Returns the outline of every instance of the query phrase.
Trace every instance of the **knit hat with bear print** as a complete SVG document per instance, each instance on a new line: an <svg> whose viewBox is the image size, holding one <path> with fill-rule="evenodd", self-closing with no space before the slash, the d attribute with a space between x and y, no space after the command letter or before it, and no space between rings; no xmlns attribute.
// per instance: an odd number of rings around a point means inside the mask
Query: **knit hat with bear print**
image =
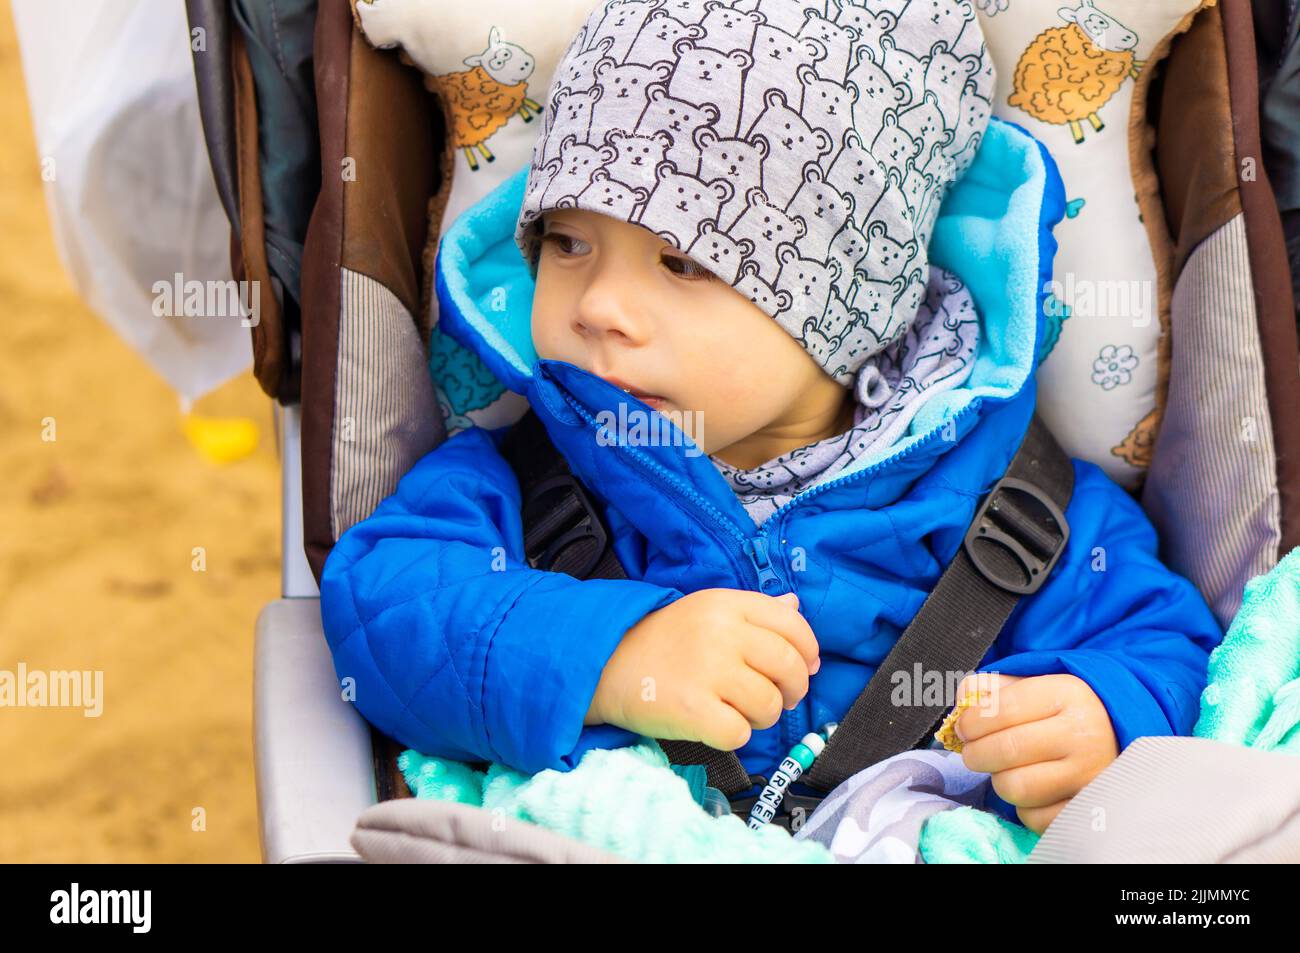
<svg viewBox="0 0 1300 953"><path fill-rule="evenodd" d="M850 387L863 363L906 333L926 292L930 233L946 192L970 165L988 123L995 72L970 0L744 0L606 0L590 14L555 69L514 238L535 276L541 214L550 209L580 208L644 226L737 289L790 333L829 375Z"/></svg>

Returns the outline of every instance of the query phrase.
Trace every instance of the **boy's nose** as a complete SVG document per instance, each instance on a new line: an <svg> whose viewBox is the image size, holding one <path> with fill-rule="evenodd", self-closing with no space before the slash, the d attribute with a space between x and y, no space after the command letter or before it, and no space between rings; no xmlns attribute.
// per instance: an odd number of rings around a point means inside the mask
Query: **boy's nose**
<svg viewBox="0 0 1300 953"><path fill-rule="evenodd" d="M572 326L575 333L592 343L607 341L611 343L638 344L644 341L647 329L647 322L632 299L633 290L629 288L614 290L602 289L592 286L583 296L574 315Z"/></svg>

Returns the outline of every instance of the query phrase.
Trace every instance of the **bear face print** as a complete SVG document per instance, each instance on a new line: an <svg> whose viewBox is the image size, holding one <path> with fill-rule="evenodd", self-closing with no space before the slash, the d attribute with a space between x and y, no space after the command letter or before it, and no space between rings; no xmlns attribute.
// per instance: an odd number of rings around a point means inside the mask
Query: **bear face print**
<svg viewBox="0 0 1300 953"><path fill-rule="evenodd" d="M880 334L880 329L888 328L892 313L888 300L888 294L882 295L874 291L870 294L859 290L858 299L859 304L864 303L870 308L870 320L862 320L862 315L858 315L858 321L846 326L840 342L841 353L846 359L860 361L864 358L882 352L888 345L888 339ZM857 398L862 399L863 394L859 393Z"/></svg>
<svg viewBox="0 0 1300 953"><path fill-rule="evenodd" d="M968 294L958 294L966 285L954 273L938 267L931 267L931 278L926 290L927 296L933 295L939 299L939 307L944 313L945 326L951 328L979 322L979 316L972 296Z"/></svg>
<svg viewBox="0 0 1300 953"><path fill-rule="evenodd" d="M832 143L840 143L848 130L852 128L853 114L852 110L859 93L856 86L829 81L819 78L812 67L802 67L798 73L804 84L801 112L812 128L819 128L826 132ZM828 167L835 157L833 150L823 158Z"/></svg>
<svg viewBox="0 0 1300 953"><path fill-rule="evenodd" d="M929 198L933 193L935 183L931 176L915 168L909 168L901 186L904 195L909 206L913 210L914 220L919 223L923 221Z"/></svg>
<svg viewBox="0 0 1300 953"><path fill-rule="evenodd" d="M903 314L910 316L915 315L925 296L926 285L924 269L918 267L911 270L906 279L906 283L902 292L896 302L896 309Z"/></svg>
<svg viewBox="0 0 1300 953"><path fill-rule="evenodd" d="M607 55L620 64L626 61L629 50L636 35L652 11L660 5L658 0L609 0L605 7L605 15L594 34L618 38L607 51Z"/></svg>
<svg viewBox="0 0 1300 953"><path fill-rule="evenodd" d="M923 173L930 176L936 183L950 184L956 179L956 164L950 156L945 142L937 142L932 145L927 154L922 156L920 161L919 170Z"/></svg>
<svg viewBox="0 0 1300 953"><path fill-rule="evenodd" d="M808 234L799 243L800 252L805 256L824 260L828 255L832 238L839 232L854 210L852 194L842 194L824 180L824 174L815 163L809 163L804 170L804 180L788 207L788 212L803 219L808 225Z"/></svg>
<svg viewBox="0 0 1300 953"><path fill-rule="evenodd" d="M790 484L791 488L800 487L820 470L822 459L822 451L817 449L813 445L797 448L783 457L779 468L787 472L787 479L782 482Z"/></svg>
<svg viewBox="0 0 1300 953"><path fill-rule="evenodd" d="M911 30L925 36L927 31L941 32L945 35L958 36L966 23L975 19L975 11L969 0L912 0L899 16L899 23Z"/></svg>
<svg viewBox="0 0 1300 953"><path fill-rule="evenodd" d="M702 24L710 8L717 5L715 0L668 0L662 7L681 23L688 25Z"/></svg>
<svg viewBox="0 0 1300 953"><path fill-rule="evenodd" d="M870 151L876 155L887 171L896 172L900 180L905 177L907 171L919 156L921 145L899 126L896 114L891 111L885 113L884 121L870 146Z"/></svg>
<svg viewBox="0 0 1300 953"><path fill-rule="evenodd" d="M818 41L810 37L801 38L767 24L756 27L753 51L753 63L746 77L745 98L742 108L739 134L744 137L753 127L756 120L767 106L769 91L778 90L784 94L784 102L797 105L802 97L802 84L797 76L800 65L814 65L825 57L825 50Z"/></svg>
<svg viewBox="0 0 1300 953"><path fill-rule="evenodd" d="M724 179L717 179L707 183L694 176L675 171L670 163L664 162L658 168L658 182L639 219L640 224L661 235L665 233L675 235L678 248L688 248L698 235L701 224L706 221L716 221L720 206L734 194L732 184Z"/></svg>
<svg viewBox="0 0 1300 953"><path fill-rule="evenodd" d="M954 294L965 286L959 277L952 272L939 266L931 264L929 268L930 274L923 306L931 313L941 308L943 304L943 299Z"/></svg>
<svg viewBox="0 0 1300 953"><path fill-rule="evenodd" d="M910 208L902 191L902 179L895 170L887 170L887 186L877 205L878 210L889 210L884 213L892 219L897 219L902 227L910 232L915 226ZM862 220L870 221L871 217L864 215Z"/></svg>
<svg viewBox="0 0 1300 953"><path fill-rule="evenodd" d="M715 49L724 54L737 50L752 52L755 30L762 20L756 12L742 11L719 4L709 11L701 23L707 34L699 41L701 45Z"/></svg>
<svg viewBox="0 0 1300 953"><path fill-rule="evenodd" d="M700 106L670 96L662 83L651 87L647 106L634 131L639 135L650 136L659 131L665 132L672 140L665 157L683 173L696 174L699 168L700 154L695 142L696 133L700 128L713 125L719 114L718 107L712 104Z"/></svg>
<svg viewBox="0 0 1300 953"><path fill-rule="evenodd" d="M652 63L662 60L674 61L674 44L683 38L698 39L703 35L703 28L697 24L688 25L677 19L663 9L657 9L651 13L639 31L630 48L627 59L635 62Z"/></svg>
<svg viewBox="0 0 1300 953"><path fill-rule="evenodd" d="M956 38L953 49L969 52L961 47L963 35L969 33L979 34L979 29L970 29L976 18L975 8L969 0L914 0L899 14L899 28L910 35L922 37L939 35Z"/></svg>
<svg viewBox="0 0 1300 953"><path fill-rule="evenodd" d="M903 193L914 210L917 232L927 244L940 208L942 194L940 184L931 174L912 168L902 185Z"/></svg>
<svg viewBox="0 0 1300 953"><path fill-rule="evenodd" d="M801 168L809 161L819 161L834 148L834 143L824 130L811 128L802 116L790 108L782 91L773 89L764 96L767 107L754 124L748 136L761 135L767 139L774 155L786 154L776 162L783 167ZM764 183L768 201L782 208L787 208L799 183L786 178Z"/></svg>
<svg viewBox="0 0 1300 953"><path fill-rule="evenodd" d="M613 160L614 154L612 147L605 146L598 148L585 143L579 143L571 136L567 136L562 144L559 170L548 185L542 197L542 204L558 203L564 197L576 198L590 185L597 170Z"/></svg>
<svg viewBox="0 0 1300 953"><path fill-rule="evenodd" d="M885 113L910 105L913 100L911 90L906 84L897 82L876 59L879 55L866 47L857 47L857 61L850 70L849 82L858 89L858 96L854 103L853 112L854 125L859 129L874 129L881 125Z"/></svg>
<svg viewBox="0 0 1300 953"><path fill-rule="evenodd" d="M899 127L915 140L924 141L942 140L945 145L951 142L951 135L945 123L945 119L939 108L936 93L927 89L921 101L899 111L897 115Z"/></svg>
<svg viewBox="0 0 1300 953"><path fill-rule="evenodd" d="M606 144L615 149L615 158L608 168L612 177L632 188L641 188L652 191L657 182L657 168L665 158L673 139L663 130L650 135L632 135L615 129L606 136Z"/></svg>
<svg viewBox="0 0 1300 953"><path fill-rule="evenodd" d="M974 87L970 86L963 92L960 109L960 115L957 125L957 130L954 142L960 145L971 136L977 135L987 126L991 112L991 103L975 91Z"/></svg>
<svg viewBox="0 0 1300 953"><path fill-rule="evenodd" d="M826 332L817 327L817 319L811 317L806 319L802 329L801 342L805 350L833 377L838 378L848 372L848 366L845 360L840 356L842 340L848 328L843 329L839 336L828 336Z"/></svg>
<svg viewBox="0 0 1300 953"><path fill-rule="evenodd" d="M594 106L600 99L603 91L601 87L596 86L588 90L577 93L562 89L557 92L553 100L553 108L556 115L555 122L566 126L578 138L585 141L589 136L591 125L591 113ZM546 152L543 156L544 162L554 157L554 136L547 140Z"/></svg>
<svg viewBox="0 0 1300 953"><path fill-rule="evenodd" d="M865 148L858 130L854 129L845 134L843 146L826 175L826 181L842 193L853 194L856 198L854 211L864 218L869 215L888 185L888 173L875 157Z"/></svg>
<svg viewBox="0 0 1300 953"><path fill-rule="evenodd" d="M924 91L924 65L917 56L911 52L897 47L893 33L882 37L881 45L884 52L882 64L885 70L895 81L907 87L910 92L909 103L920 101Z"/></svg>
<svg viewBox="0 0 1300 953"><path fill-rule="evenodd" d="M700 129L695 139L701 155L699 176L707 182L715 178L726 178L735 185L735 195L721 208L717 227L727 230L745 208L745 195L750 189L762 186L762 167L769 150L766 138L756 134L747 139L720 139L711 128Z"/></svg>
<svg viewBox="0 0 1300 953"><path fill-rule="evenodd" d="M610 54L615 42L613 36L603 36L592 48L584 50L565 61L563 69L554 79L554 85L558 92L566 90L570 93L580 93L591 89L597 82L597 66L603 60L608 59L612 62L618 62Z"/></svg>
<svg viewBox="0 0 1300 953"><path fill-rule="evenodd" d="M740 50L726 54L704 47L698 47L692 40L681 40L674 48L681 58L669 84L668 91L671 96L699 105L714 104L721 110L714 127L722 138L734 138L740 119L739 114L744 71L752 64L751 53Z"/></svg>
<svg viewBox="0 0 1300 953"><path fill-rule="evenodd" d="M963 94L961 114L950 152L958 175L963 174L973 161L982 140L991 110L990 102L979 95L972 86Z"/></svg>
<svg viewBox="0 0 1300 953"><path fill-rule="evenodd" d="M744 260L741 265L739 275L734 284L735 289L766 313L775 316L789 310L791 302L789 294L785 292L778 292L768 283L760 277L759 264L752 260Z"/></svg>
<svg viewBox="0 0 1300 953"><path fill-rule="evenodd" d="M897 14L888 10L870 10L852 3L845 3L841 8L836 18L836 23L842 27L851 28L857 31L858 42L873 52L878 60L884 55L880 45L881 38L895 28L897 21Z"/></svg>
<svg viewBox="0 0 1300 953"><path fill-rule="evenodd" d="M856 319L845 302L833 286L822 316L819 322L819 326L830 327L845 327Z"/></svg>
<svg viewBox="0 0 1300 953"><path fill-rule="evenodd" d="M593 175L592 183L578 196L577 206L602 213L625 221L631 218L637 206L645 202L649 194L645 188L630 188L621 182L611 179L607 168L599 168Z"/></svg>
<svg viewBox="0 0 1300 953"><path fill-rule="evenodd" d="M825 0L820 2L792 3L787 0L759 0L754 11L762 16L762 22L792 36L797 35L805 23L808 16L820 13L825 15Z"/></svg>
<svg viewBox="0 0 1300 953"><path fill-rule="evenodd" d="M539 164L532 168L527 179L523 207L528 208L537 208L546 189L558 173L562 165L561 157L557 156L543 165Z"/></svg>
<svg viewBox="0 0 1300 953"><path fill-rule="evenodd" d="M776 281L777 291L785 291L790 295L792 312L798 317L812 317L820 319L826 309L833 285L837 277L832 266L822 260L802 257L796 245L785 245L777 251L780 268Z"/></svg>
<svg viewBox="0 0 1300 953"><path fill-rule="evenodd" d="M949 51L947 41L941 40L932 45L930 57L926 64L924 83L927 91L934 94L937 106L943 118L944 128L955 131L960 117L960 103L963 91L972 79L975 71L980 68L981 60L976 55L959 58Z"/></svg>
<svg viewBox="0 0 1300 953"><path fill-rule="evenodd" d="M769 203L761 190L751 190L747 197L747 206L731 228L731 234L738 239L746 238L754 245L750 257L759 264L762 275L775 274L778 267L777 253L781 244L799 242L807 232L803 219L790 217L785 211Z"/></svg>
<svg viewBox="0 0 1300 953"><path fill-rule="evenodd" d="M738 487L763 492L768 492L784 484L789 475L779 467L760 467L753 470L741 470L737 468L732 468L732 477L734 482Z"/></svg>
<svg viewBox="0 0 1300 953"><path fill-rule="evenodd" d="M872 272L874 264L869 257L856 273L851 306L858 313L863 327L869 334L863 345L873 352L882 346L894 328L895 302L905 285L901 275L887 281Z"/></svg>
<svg viewBox="0 0 1300 953"><path fill-rule="evenodd" d="M743 260L752 252L752 243L743 239L738 242L727 234L720 232L714 223L705 220L701 226L699 235L687 250L687 254L691 256L720 279L729 284L735 283Z"/></svg>
<svg viewBox="0 0 1300 953"><path fill-rule="evenodd" d="M671 64L663 62L648 66L636 64L615 65L611 62L601 62L599 76L602 93L592 112L592 124L595 129L632 130L636 125L647 106L650 86L661 83L669 78L672 70Z"/></svg>
<svg viewBox="0 0 1300 953"><path fill-rule="evenodd" d="M840 275L848 275L856 271L859 264L867 253L867 240L857 226L853 216L850 216L839 231L832 239L828 253L829 259L835 263Z"/></svg>
<svg viewBox="0 0 1300 953"><path fill-rule="evenodd" d="M855 40L855 32L848 27L832 21L814 11L809 11L805 22L796 34L800 38L810 38L819 42L826 51L826 56L816 64L816 70L821 79L843 85L847 75L850 51Z"/></svg>
<svg viewBox="0 0 1300 953"><path fill-rule="evenodd" d="M905 272L917 253L917 242L912 238L903 244L888 237L886 224L881 220L874 220L868 226L866 232L868 242L867 257L868 267L873 269L872 277L886 281L890 281Z"/></svg>

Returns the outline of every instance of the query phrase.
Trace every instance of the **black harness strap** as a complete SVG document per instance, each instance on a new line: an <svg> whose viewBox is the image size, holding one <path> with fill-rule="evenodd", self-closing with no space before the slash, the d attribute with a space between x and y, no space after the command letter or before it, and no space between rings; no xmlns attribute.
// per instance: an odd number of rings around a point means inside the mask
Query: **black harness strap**
<svg viewBox="0 0 1300 953"><path fill-rule="evenodd" d="M952 704L894 706L890 675L903 671L910 678L918 662L924 670L946 674L972 672L997 637L1020 596L1037 591L1052 570L1069 536L1064 513L1074 487L1071 461L1036 415L1007 472L984 498L954 559L800 783L826 792L857 771L910 748L923 747ZM520 480L526 555L531 566L585 578L627 578L610 544L600 513L553 444L532 409L504 436L500 449ZM710 785L732 798L763 780L750 777L734 752L716 750L696 741L658 740L673 764L704 764Z"/></svg>
<svg viewBox="0 0 1300 953"><path fill-rule="evenodd" d="M842 721L801 783L827 793L857 771L911 748L928 746L933 733L957 700L943 697L936 704L921 704L914 690L911 705L898 705L893 698L896 674L915 683L915 672L940 674L940 684L947 687L950 673L959 675L973 671L996 639L1020 598L1039 589L1053 568L1069 537L1064 512L1073 490L1072 462L1036 415L1005 475L984 498L956 555Z"/></svg>
<svg viewBox="0 0 1300 953"><path fill-rule="evenodd" d="M524 546L531 566L566 573L580 579L622 579L627 577L613 549L598 511L582 485L573 477L565 459L555 449L539 418L531 409L503 438L501 451L519 478L523 503ZM657 739L672 764L704 764L709 784L729 796L751 788L754 783L733 752L715 749L696 741Z"/></svg>

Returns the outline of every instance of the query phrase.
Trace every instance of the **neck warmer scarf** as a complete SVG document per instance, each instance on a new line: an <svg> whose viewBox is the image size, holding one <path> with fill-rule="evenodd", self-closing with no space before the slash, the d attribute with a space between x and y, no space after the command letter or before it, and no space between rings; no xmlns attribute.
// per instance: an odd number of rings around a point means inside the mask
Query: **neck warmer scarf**
<svg viewBox="0 0 1300 953"><path fill-rule="evenodd" d="M790 451L752 469L738 469L714 456L710 456L756 524L761 526L774 512L816 481L829 478L863 456L887 448L903 435L925 399L964 383L972 371L979 340L979 323L973 298L963 282L953 272L931 265L926 296L908 333L860 369L855 380L855 422L848 431Z"/></svg>

